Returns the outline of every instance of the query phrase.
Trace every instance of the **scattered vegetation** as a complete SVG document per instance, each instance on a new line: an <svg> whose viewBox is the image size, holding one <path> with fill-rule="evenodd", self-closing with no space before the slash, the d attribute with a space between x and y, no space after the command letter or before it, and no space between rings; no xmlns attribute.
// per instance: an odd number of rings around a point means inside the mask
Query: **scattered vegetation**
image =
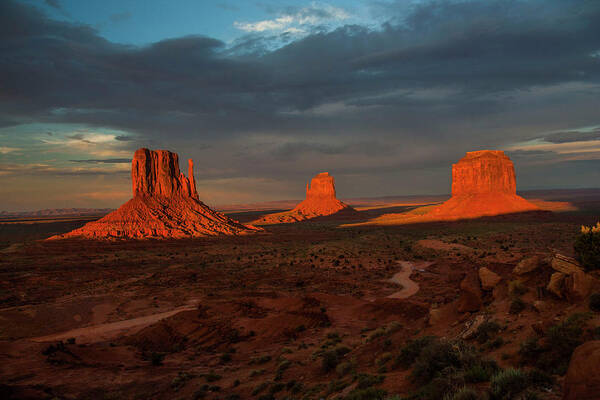
<svg viewBox="0 0 600 400"><path fill-rule="evenodd" d="M543 340L536 338L531 338L521 344L519 352L523 365L532 365L545 371L560 375L564 375L574 349L584 341L583 337L588 320L591 317L589 313L578 313L572 315L562 322L554 325L549 328Z"/></svg>
<svg viewBox="0 0 600 400"><path fill-rule="evenodd" d="M589 306L590 310L597 312L600 312L600 293L592 293L594 294L590 295L589 302Z"/></svg>
<svg viewBox="0 0 600 400"><path fill-rule="evenodd" d="M576 258L586 270L594 270L600 268L600 221L594 226L590 227L584 226L581 227L581 232L577 237L574 244L574 247Z"/></svg>

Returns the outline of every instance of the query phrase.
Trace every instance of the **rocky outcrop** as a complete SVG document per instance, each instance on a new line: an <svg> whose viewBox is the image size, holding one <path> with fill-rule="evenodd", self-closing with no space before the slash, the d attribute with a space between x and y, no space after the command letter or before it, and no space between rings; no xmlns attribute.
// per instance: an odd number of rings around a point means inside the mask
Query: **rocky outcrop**
<svg viewBox="0 0 600 400"><path fill-rule="evenodd" d="M567 275L560 272L556 272L551 275L550 280L546 288L550 292L560 298L564 298L563 297L564 282Z"/></svg>
<svg viewBox="0 0 600 400"><path fill-rule="evenodd" d="M457 308L459 312L475 312L480 310L482 306L482 293L477 275L473 273L468 273L463 279L460 284L460 296L458 300Z"/></svg>
<svg viewBox="0 0 600 400"><path fill-rule="evenodd" d="M566 256L559 254L555 254L552 260L551 265L553 269L559 272L566 274L571 274L582 270L581 266L576 260Z"/></svg>
<svg viewBox="0 0 600 400"><path fill-rule="evenodd" d="M593 400L600 398L600 374L598 374L598 368L600 365L600 341L596 340L587 342L577 347L571 357L564 383L564 387L563 400Z"/></svg>
<svg viewBox="0 0 600 400"><path fill-rule="evenodd" d="M132 163L132 186L133 198L111 213L96 221L91 222L67 234L55 236L49 239L75 238L98 239L153 239L198 237L220 235L234 235L252 233L262 229L249 225L244 225L222 214L211 209L199 200L194 177L192 159L188 163L188 177L180 172L178 154L163 150L154 151L143 148L136 151Z"/></svg>
<svg viewBox="0 0 600 400"><path fill-rule="evenodd" d="M485 290L493 290L496 285L501 281L501 277L499 275L485 267L479 269L478 273L481 284L481 287Z"/></svg>
<svg viewBox="0 0 600 400"><path fill-rule="evenodd" d="M343 211L349 213L353 213L354 209L336 198L335 179L327 172L317 174L306 187L306 198L293 209L286 212L267 215L253 222L253 224L261 225L296 222L322 216L328 216Z"/></svg>
<svg viewBox="0 0 600 400"><path fill-rule="evenodd" d="M533 256L522 259L518 264L513 270L513 274L519 275L523 275L536 270L540 267L541 262L539 256Z"/></svg>
<svg viewBox="0 0 600 400"><path fill-rule="evenodd" d="M482 150L467 153L460 161L452 166L452 198L434 209L428 214L428 218L443 219L453 219L472 218L536 210L539 208L516 194L516 181L513 163L502 151Z"/></svg>

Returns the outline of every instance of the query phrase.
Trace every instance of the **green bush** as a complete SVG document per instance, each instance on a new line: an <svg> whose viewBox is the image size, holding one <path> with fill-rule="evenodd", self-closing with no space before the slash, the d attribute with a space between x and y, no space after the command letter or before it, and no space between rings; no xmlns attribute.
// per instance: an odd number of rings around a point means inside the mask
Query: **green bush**
<svg viewBox="0 0 600 400"><path fill-rule="evenodd" d="M574 249L576 258L586 270L594 270L600 268L600 222L594 227L586 227L582 226L581 232L577 237L574 244Z"/></svg>
<svg viewBox="0 0 600 400"><path fill-rule="evenodd" d="M465 353L473 352L461 343L455 343L444 340L440 340L431 343L423 349L415 361L413 368L412 375L413 379L418 383L426 384L441 373L440 372L448 368L459 368L463 366L463 355L472 356Z"/></svg>
<svg viewBox="0 0 600 400"><path fill-rule="evenodd" d="M509 368L498 373L492 377L490 391L494 399L503 400L509 400L515 398L519 394L525 391L528 387L528 378L526 373L518 369Z"/></svg>
<svg viewBox="0 0 600 400"><path fill-rule="evenodd" d="M407 341L407 343L401 348L399 353L394 362L393 368L401 367L406 368L411 366L424 348L433 342L437 338L433 336L424 336L419 338Z"/></svg>
<svg viewBox="0 0 600 400"><path fill-rule="evenodd" d="M521 298L517 297L512 300L510 304L509 311L510 314L518 314L525 309L526 305L524 301Z"/></svg>
<svg viewBox="0 0 600 400"><path fill-rule="evenodd" d="M600 293L594 293L590 296L589 301L589 306L590 310L597 312L600 312Z"/></svg>
<svg viewBox="0 0 600 400"><path fill-rule="evenodd" d="M478 328L475 334L476 340L481 344L482 344L495 337L500 330L500 326L497 322L493 321L484 321Z"/></svg>
<svg viewBox="0 0 600 400"><path fill-rule="evenodd" d="M565 373L572 354L575 348L583 343L583 337L584 329L590 316L590 313L577 313L572 315L562 322L554 325L549 328L543 341L540 341L536 338L531 338L521 344L519 352L523 363L535 366L540 369L549 372L560 375Z"/></svg>
<svg viewBox="0 0 600 400"><path fill-rule="evenodd" d="M386 391L381 389L371 387L366 389L356 389L350 392L345 398L345 400L384 400L387 393Z"/></svg>
<svg viewBox="0 0 600 400"><path fill-rule="evenodd" d="M481 400L481 395L475 390L465 386L454 393L448 394L444 396L444 400Z"/></svg>

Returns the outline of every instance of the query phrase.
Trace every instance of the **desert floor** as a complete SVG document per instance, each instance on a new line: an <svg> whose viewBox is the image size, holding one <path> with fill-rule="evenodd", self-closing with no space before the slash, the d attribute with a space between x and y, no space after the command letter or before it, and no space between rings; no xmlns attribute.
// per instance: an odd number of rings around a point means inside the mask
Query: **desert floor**
<svg viewBox="0 0 600 400"><path fill-rule="evenodd" d="M485 266L503 278L493 291L483 292L484 306L479 314L497 322L502 328L494 334L495 345L473 339L466 341L502 367L521 366L520 345L537 332L531 326L560 321L577 312L589 311L585 302L566 301L536 288L545 286L552 271L548 266L522 277L524 310L510 314L512 270L522 258L538 254L543 261L556 252L573 256L573 242L582 224L593 225L600 217L600 198L574 196L560 212L544 211L464 221L393 225L355 225L388 214L412 210L414 206L397 204L363 207L356 216L322 218L301 223L267 226L265 234L190 240L111 242L38 240L82 226L85 220L9 221L0 224L0 397L42 399L149 399L342 398L361 388L377 387L391 395L407 396L419 390L408 367L397 366L393 359L409 339L430 335L452 339L461 337L478 315L457 312L461 280ZM560 398L563 377L557 374L554 384L541 398ZM251 221L266 211L230 214L243 221ZM588 323L600 326L600 317L595 313ZM543 301L544 307L531 306L537 300Z"/></svg>

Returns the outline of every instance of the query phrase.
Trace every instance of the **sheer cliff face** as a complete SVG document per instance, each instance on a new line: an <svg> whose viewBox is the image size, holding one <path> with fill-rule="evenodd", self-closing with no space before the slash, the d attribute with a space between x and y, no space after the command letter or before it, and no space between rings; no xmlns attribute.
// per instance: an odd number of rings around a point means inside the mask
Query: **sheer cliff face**
<svg viewBox="0 0 600 400"><path fill-rule="evenodd" d="M309 186L307 183L306 198L307 200L312 199L316 200L323 199L336 199L335 181L333 177L328 172L318 173L311 181Z"/></svg>
<svg viewBox="0 0 600 400"><path fill-rule="evenodd" d="M132 163L132 176L133 196L150 196L159 195L171 197L174 196L188 196L198 199L193 172L193 162L190 158L188 172L189 178L179 171L179 165L178 154L164 150L152 150L141 148L136 151Z"/></svg>
<svg viewBox="0 0 600 400"><path fill-rule="evenodd" d="M255 232L262 229L248 225L244 225L226 216L211 209L198 199L193 171L193 161L188 161L188 177L179 171L178 154L163 150L151 150L143 148L135 152L132 163L132 184L133 198L124 204L117 210L96 221L91 222L78 229L63 235L53 237L50 239L73 238L98 239L149 239L182 238L221 235L237 235Z"/></svg>
<svg viewBox="0 0 600 400"><path fill-rule="evenodd" d="M501 151L485 150L470 152L457 163L453 165L452 174L452 196L486 193L495 193L516 194L516 182L514 168L512 161Z"/></svg>

